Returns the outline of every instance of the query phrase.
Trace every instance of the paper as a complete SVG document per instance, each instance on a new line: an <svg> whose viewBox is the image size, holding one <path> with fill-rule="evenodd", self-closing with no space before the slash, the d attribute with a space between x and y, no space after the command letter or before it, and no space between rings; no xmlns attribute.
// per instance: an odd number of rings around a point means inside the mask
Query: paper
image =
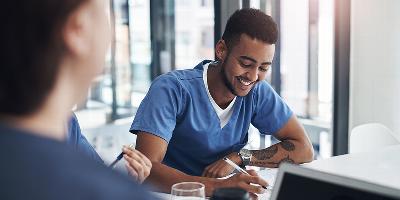
<svg viewBox="0 0 400 200"><path fill-rule="evenodd" d="M263 194L259 194L258 197L259 200L266 200L270 199L272 189L271 189L275 183L276 177L278 172L278 168L265 168L265 169L258 171L257 172L258 175L268 182L269 186L268 188L270 188ZM220 179L226 179L236 174L234 173L233 173L221 178L217 178Z"/></svg>
<svg viewBox="0 0 400 200"><path fill-rule="evenodd" d="M269 186L273 187L274 183L275 183L275 179L277 175L278 171L278 168L265 168L265 169L258 171L257 172L258 175L268 182ZM226 179L231 177L237 173L235 172L223 177L217 179Z"/></svg>
<svg viewBox="0 0 400 200"><path fill-rule="evenodd" d="M278 171L278 168L264 168L266 169L257 172L258 175L268 182L269 186L272 187L273 187L274 183L275 183L275 179L277 175Z"/></svg>

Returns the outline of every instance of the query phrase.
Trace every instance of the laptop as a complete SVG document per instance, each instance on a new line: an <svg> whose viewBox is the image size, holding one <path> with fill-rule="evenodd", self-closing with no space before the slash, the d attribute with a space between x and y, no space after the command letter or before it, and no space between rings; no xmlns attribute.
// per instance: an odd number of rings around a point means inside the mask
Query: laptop
<svg viewBox="0 0 400 200"><path fill-rule="evenodd" d="M331 174L295 165L285 163L280 166L271 196L270 200L294 200L298 199L317 200L395 200L400 199L400 190L387 187L346 177Z"/></svg>

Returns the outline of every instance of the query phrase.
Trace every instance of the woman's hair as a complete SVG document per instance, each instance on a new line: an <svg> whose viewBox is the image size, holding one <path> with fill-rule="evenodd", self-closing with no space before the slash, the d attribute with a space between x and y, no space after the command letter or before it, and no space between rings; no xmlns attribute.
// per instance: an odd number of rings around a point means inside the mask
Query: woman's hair
<svg viewBox="0 0 400 200"><path fill-rule="evenodd" d="M242 34L247 34L250 38L259 40L264 42L268 44L276 44L278 37L278 30L277 25L272 18L261 11L256 9L249 8L245 8L236 11L228 20L222 38L225 42L229 50L233 48L239 41Z"/></svg>
<svg viewBox="0 0 400 200"><path fill-rule="evenodd" d="M0 114L23 115L32 113L38 110L44 102L47 96L55 84L61 61L66 51L62 34L62 30L69 16L75 10L82 4L89 0L9 0L1 3L0 10L1 27L0 38L0 66Z"/></svg>

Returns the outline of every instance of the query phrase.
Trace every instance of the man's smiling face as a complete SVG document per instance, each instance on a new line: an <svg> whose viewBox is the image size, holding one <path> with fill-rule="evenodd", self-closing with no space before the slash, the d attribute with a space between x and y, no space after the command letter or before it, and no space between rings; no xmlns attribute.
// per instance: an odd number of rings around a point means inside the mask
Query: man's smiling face
<svg viewBox="0 0 400 200"><path fill-rule="evenodd" d="M256 83L265 79L268 70L271 66L275 50L275 44L268 44L262 41L255 39L251 38L245 34L242 34L237 44L232 47L227 55L225 59L220 59L223 60L221 74L226 87L231 91L231 93L237 96L246 96L254 86Z"/></svg>

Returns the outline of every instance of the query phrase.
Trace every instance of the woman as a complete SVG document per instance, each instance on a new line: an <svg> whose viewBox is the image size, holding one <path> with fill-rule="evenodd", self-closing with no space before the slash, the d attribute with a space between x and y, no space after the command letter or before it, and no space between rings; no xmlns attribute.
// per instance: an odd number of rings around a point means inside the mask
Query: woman
<svg viewBox="0 0 400 200"><path fill-rule="evenodd" d="M92 80L103 71L103 64L110 34L108 25L107 10L108 1L104 0L14 0L2 2L0 9L0 16L2 20L2 29L0 33L0 57L1 61L0 72L0 157L4 162L0 167L0 199L153 199L128 177L119 174L75 151L66 144L65 122L71 117L71 107L85 98L89 87ZM143 161L136 154L126 151L130 156L138 161Z"/></svg>

